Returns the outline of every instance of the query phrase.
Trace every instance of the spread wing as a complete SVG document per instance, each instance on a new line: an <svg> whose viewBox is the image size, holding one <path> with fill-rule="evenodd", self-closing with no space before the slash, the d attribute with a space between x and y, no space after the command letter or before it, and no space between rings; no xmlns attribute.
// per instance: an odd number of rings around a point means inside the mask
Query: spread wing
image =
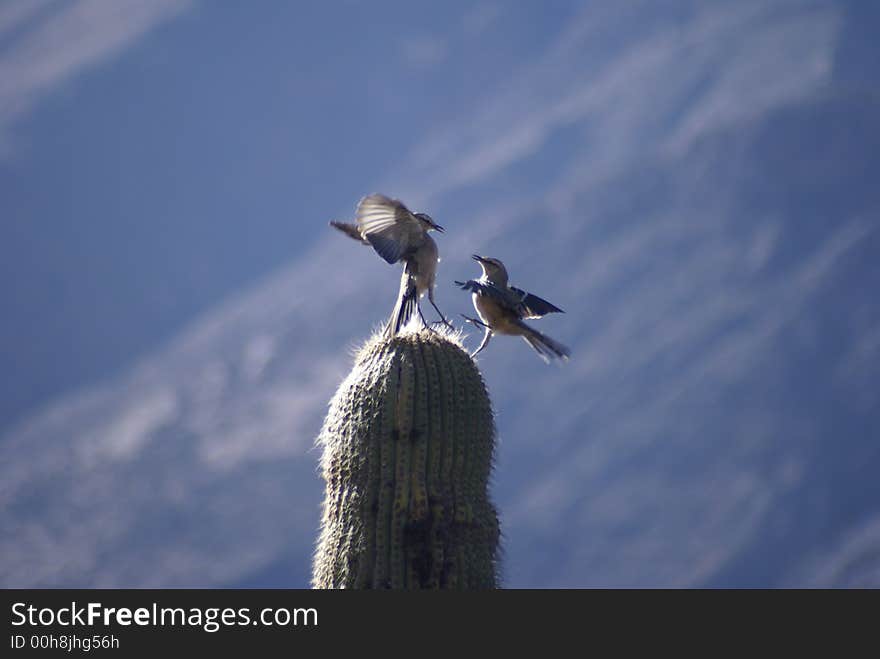
<svg viewBox="0 0 880 659"><path fill-rule="evenodd" d="M478 292L482 285L478 282L474 280L469 280L465 282L457 281L453 282L463 290L474 292Z"/></svg>
<svg viewBox="0 0 880 659"><path fill-rule="evenodd" d="M564 311L546 300L517 288L510 286L509 288L519 299L520 313L520 317L524 319L539 318L550 313L564 313Z"/></svg>
<svg viewBox="0 0 880 659"><path fill-rule="evenodd" d="M398 200L379 194L372 194L362 199L358 205L356 215L357 224L361 234L382 258L391 264L395 263L420 244L424 237L424 232L417 218Z"/></svg>
<svg viewBox="0 0 880 659"><path fill-rule="evenodd" d="M482 296L490 297L494 299L500 304L511 309L516 303L511 297L492 283L488 282L473 280L469 280L465 282L456 281L455 283L460 286L463 290L467 290Z"/></svg>

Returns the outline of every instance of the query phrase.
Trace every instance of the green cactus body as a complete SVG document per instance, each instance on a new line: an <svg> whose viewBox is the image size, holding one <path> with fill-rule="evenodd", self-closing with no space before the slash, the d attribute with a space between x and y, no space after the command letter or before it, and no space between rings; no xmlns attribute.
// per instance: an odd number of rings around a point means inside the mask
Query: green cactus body
<svg viewBox="0 0 880 659"><path fill-rule="evenodd" d="M322 468L326 486L321 533L314 562L313 585L317 588L470 589L497 587L498 517L487 493L494 448L494 421L486 387L472 359L453 339L428 330L389 338L375 337L359 352L354 368L334 396L318 442L323 446Z"/></svg>

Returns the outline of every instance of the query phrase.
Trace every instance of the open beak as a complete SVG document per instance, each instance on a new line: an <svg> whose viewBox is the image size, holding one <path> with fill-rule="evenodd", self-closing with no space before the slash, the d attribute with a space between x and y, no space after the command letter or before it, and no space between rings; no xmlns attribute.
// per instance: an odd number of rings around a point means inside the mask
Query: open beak
<svg viewBox="0 0 880 659"><path fill-rule="evenodd" d="M445 229L440 225L432 222L433 229L441 233L445 233Z"/></svg>
<svg viewBox="0 0 880 659"><path fill-rule="evenodd" d="M473 260L477 261L478 262L483 263L484 259L484 258L478 255L474 254L475 255L472 255Z"/></svg>

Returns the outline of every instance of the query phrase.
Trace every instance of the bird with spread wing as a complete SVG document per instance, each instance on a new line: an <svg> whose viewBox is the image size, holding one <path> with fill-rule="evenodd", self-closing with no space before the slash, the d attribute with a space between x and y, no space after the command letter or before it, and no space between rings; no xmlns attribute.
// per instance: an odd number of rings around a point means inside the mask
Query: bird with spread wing
<svg viewBox="0 0 880 659"><path fill-rule="evenodd" d="M482 268L482 276L477 280L455 281L462 289L472 292L472 300L480 320L464 316L466 320L485 329L483 340L472 356L476 355L485 348L494 334L521 336L546 363L552 358L568 359L570 352L568 348L527 325L522 320L540 318L550 313L563 313L561 309L539 297L508 284L508 274L504 265L499 259L472 255Z"/></svg>
<svg viewBox="0 0 880 659"><path fill-rule="evenodd" d="M389 264L404 263L398 296L392 313L385 331L388 336L395 336L417 311L423 323L428 326L419 306L419 298L427 292L430 303L440 316L445 325L452 327L437 306L434 299L434 286L439 255L436 243L427 233L433 230L444 232L443 228L425 213L413 213L400 201L381 194L372 194L363 198L358 204L355 223L331 221L332 226L359 242L370 245Z"/></svg>

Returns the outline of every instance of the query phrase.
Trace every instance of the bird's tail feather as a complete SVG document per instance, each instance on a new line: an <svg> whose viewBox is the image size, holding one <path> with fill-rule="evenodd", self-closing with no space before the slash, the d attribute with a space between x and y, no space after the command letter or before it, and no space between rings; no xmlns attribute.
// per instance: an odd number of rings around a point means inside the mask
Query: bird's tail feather
<svg viewBox="0 0 880 659"><path fill-rule="evenodd" d="M356 224L337 221L329 221L330 225L351 238L365 244L369 244L369 242L362 236L358 227Z"/></svg>
<svg viewBox="0 0 880 659"><path fill-rule="evenodd" d="M409 321L418 308L418 294L416 284L412 277L405 272L401 279L401 285L397 300L385 331L387 336L392 337L396 335Z"/></svg>
<svg viewBox="0 0 880 659"><path fill-rule="evenodd" d="M558 358L567 361L570 355L570 351L567 347L521 322L520 326L524 328L523 338L538 354L545 362L549 362L553 358Z"/></svg>

